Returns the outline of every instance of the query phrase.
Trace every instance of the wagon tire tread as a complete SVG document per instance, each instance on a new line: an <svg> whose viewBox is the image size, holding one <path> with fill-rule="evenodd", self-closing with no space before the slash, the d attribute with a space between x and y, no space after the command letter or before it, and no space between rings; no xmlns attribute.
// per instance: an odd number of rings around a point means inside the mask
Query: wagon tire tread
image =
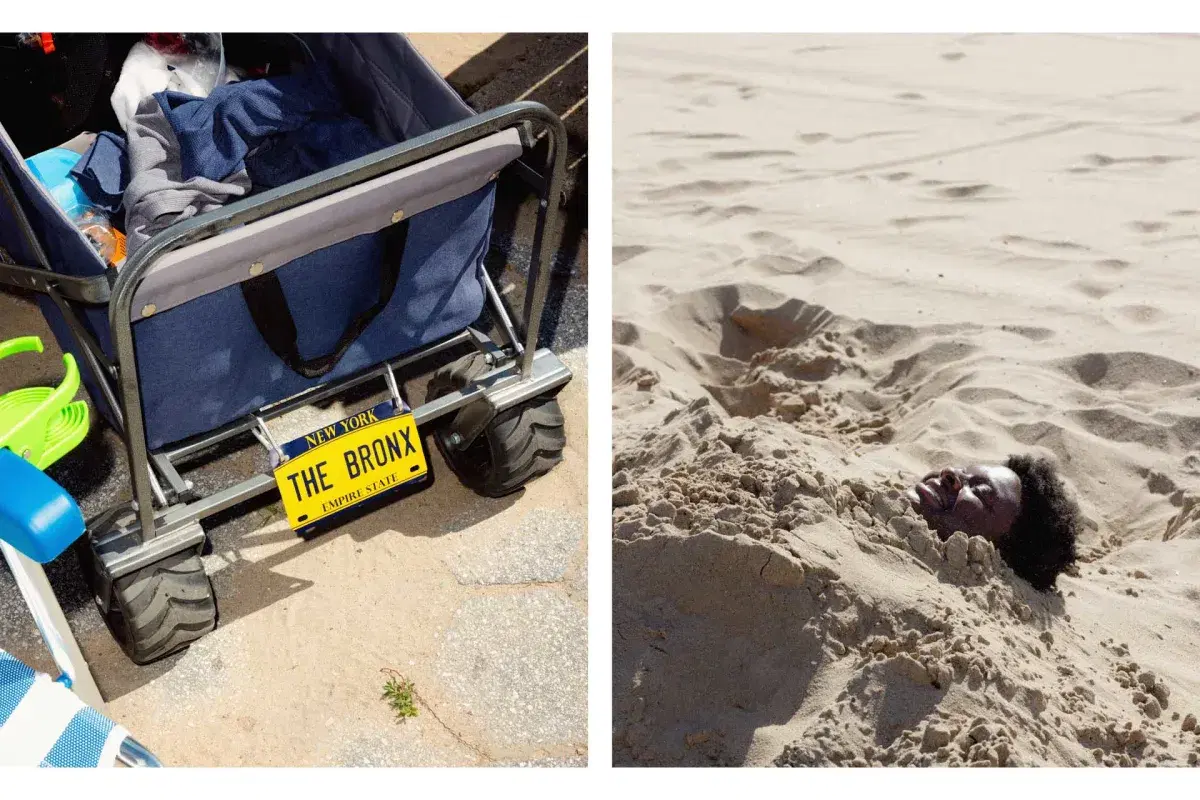
<svg viewBox="0 0 1200 800"><path fill-rule="evenodd" d="M179 553L114 581L106 621L124 650L135 663L146 664L174 654L216 628L217 609L211 584L198 553Z"/></svg>
<svg viewBox="0 0 1200 800"><path fill-rule="evenodd" d="M500 412L480 435L487 445L461 450L448 443L449 429L438 430L434 438L447 463L465 485L483 496L499 497L515 492L529 482L547 473L561 462L566 444L563 413L554 394L543 394ZM438 370L428 384L427 399L432 400L464 387L489 371L491 367L481 354L475 353L460 359Z"/></svg>

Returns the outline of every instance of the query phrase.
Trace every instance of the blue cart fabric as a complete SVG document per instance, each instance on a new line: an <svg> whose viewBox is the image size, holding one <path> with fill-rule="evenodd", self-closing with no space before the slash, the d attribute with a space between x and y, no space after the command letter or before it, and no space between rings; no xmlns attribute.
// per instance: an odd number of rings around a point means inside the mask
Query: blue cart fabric
<svg viewBox="0 0 1200 800"><path fill-rule="evenodd" d="M478 318L485 302L481 276L490 233L495 188L490 186L410 217L395 290L386 305L325 376L305 379L273 352L254 323L240 287L230 286L135 323L134 332L148 444L153 449L213 430L270 403L402 355L463 329ZM472 111L401 35L391 34L324 34L304 36L315 63L293 75L226 85L203 99L167 92L154 97L177 139L182 175L216 181L247 173L255 191L276 186L472 116ZM311 360L332 351L350 322L378 302L385 231L357 237L300 257L274 271L295 323L299 356ZM22 173L13 169L28 214L54 270L73 275L100 275L105 269L80 235L54 210L47 195ZM38 301L63 349L80 353L61 316L46 297ZM91 307L84 320L111 358L113 351L105 307ZM21 263L36 263L9 220L0 219L0 240ZM102 413L112 415L90 381L90 394ZM10 147L0 147L0 156L11 161Z"/></svg>

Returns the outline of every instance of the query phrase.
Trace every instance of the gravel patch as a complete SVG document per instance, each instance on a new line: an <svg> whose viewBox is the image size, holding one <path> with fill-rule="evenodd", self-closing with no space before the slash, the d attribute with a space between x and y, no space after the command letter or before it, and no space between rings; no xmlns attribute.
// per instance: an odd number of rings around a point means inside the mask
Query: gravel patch
<svg viewBox="0 0 1200 800"><path fill-rule="evenodd" d="M554 509L535 509L525 516L515 529L489 534L472 533L464 538L457 549L444 560L461 584L491 585L557 581L562 578L584 534L586 521L581 516Z"/></svg>
<svg viewBox="0 0 1200 800"><path fill-rule="evenodd" d="M341 767L373 767L377 768L454 766L472 762L473 756L465 748L460 752L431 744L430 738L436 736L437 722L418 718L410 720L386 733L354 735L344 741L332 757L330 766Z"/></svg>
<svg viewBox="0 0 1200 800"><path fill-rule="evenodd" d="M455 697L462 712L473 715L489 740L505 746L544 745L587 742L587 614L552 589L536 588L514 594L478 596L467 600L455 615L454 623L447 633L437 670L448 694Z"/></svg>
<svg viewBox="0 0 1200 800"><path fill-rule="evenodd" d="M525 761L513 762L494 765L500 767L532 767L536 768L553 767L587 767L587 756L576 756L578 757L560 758L549 758Z"/></svg>

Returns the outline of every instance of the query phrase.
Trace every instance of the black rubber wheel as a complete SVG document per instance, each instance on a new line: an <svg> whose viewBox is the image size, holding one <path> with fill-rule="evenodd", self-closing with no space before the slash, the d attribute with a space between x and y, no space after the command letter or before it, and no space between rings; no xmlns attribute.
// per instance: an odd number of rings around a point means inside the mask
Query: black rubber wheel
<svg viewBox="0 0 1200 800"><path fill-rule="evenodd" d="M499 497L515 492L532 480L545 474L561 461L565 444L564 419L557 400L552 394L539 396L499 413L482 433L465 450L452 443L451 438L455 433L451 424L442 425L433 434L437 446L449 466L467 487L484 496ZM481 354L474 353L441 368L431 377L426 394L427 402L462 388L492 369Z"/></svg>
<svg viewBox="0 0 1200 800"><path fill-rule="evenodd" d="M186 648L189 644L215 629L217 620L217 608L211 584L198 554L190 551L176 554L116 580L113 584L107 613L100 609L111 632L131 660L138 664L148 664ZM90 547L85 541L79 549L85 572L95 594L94 565Z"/></svg>

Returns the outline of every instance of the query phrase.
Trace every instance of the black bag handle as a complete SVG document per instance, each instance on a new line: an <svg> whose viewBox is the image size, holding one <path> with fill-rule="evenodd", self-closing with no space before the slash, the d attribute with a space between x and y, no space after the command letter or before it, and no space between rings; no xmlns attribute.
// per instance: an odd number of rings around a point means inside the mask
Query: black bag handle
<svg viewBox="0 0 1200 800"><path fill-rule="evenodd" d="M349 323L332 351L326 355L306 360L301 358L297 344L298 332L279 279L273 272L268 272L240 283L243 296L256 327L272 351L294 371L305 378L315 378L323 376L334 368L348 349L390 302L396 288L408 233L410 220L406 219L383 230L384 252L380 264L381 276L378 299L374 305L360 313Z"/></svg>

